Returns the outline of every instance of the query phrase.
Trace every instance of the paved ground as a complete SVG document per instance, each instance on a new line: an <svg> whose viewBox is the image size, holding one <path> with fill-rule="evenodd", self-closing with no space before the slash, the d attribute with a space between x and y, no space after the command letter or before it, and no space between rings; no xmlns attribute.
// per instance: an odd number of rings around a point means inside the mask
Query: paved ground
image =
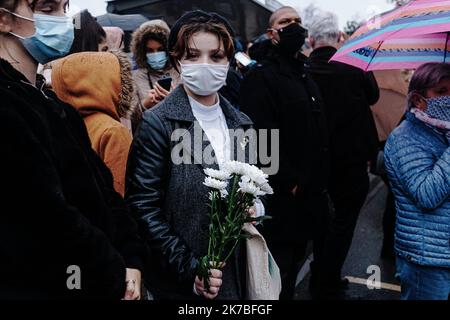
<svg viewBox="0 0 450 320"><path fill-rule="evenodd" d="M377 178L372 178L372 189L362 210L355 233L352 246L343 269L343 276L350 277L351 284L346 292L345 300L398 300L400 296L398 283L394 278L395 266L393 261L381 259L380 256L383 236L382 227L382 220L387 192L387 190L383 182ZM308 262L306 262L303 269L299 275L299 284L297 288L296 299L306 300L310 299L308 291L309 274ZM369 266L379 266L381 273L381 283L382 289L378 289L370 290L367 285L367 280L371 274L367 273Z"/></svg>

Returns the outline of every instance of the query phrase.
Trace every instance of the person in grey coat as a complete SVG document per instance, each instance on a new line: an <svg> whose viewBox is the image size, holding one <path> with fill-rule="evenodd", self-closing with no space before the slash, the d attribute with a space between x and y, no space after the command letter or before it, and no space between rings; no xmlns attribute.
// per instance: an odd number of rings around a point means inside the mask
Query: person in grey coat
<svg viewBox="0 0 450 320"><path fill-rule="evenodd" d="M240 245L222 270L211 270L210 288L206 289L197 274L200 259L207 254L209 230L208 188L203 183L205 178L204 169L208 167L218 169L228 160L248 161L248 147L228 131L238 129L249 130L253 125L248 117L234 108L216 92L225 84L230 59L234 53L231 28L221 16L200 11L186 13L175 25L169 39L169 50L172 54L173 65L180 71L182 84L157 106L145 112L132 146L127 170L126 199L132 210L139 220L144 238L150 248L146 268L146 285L156 299L245 299L245 248ZM237 159L238 148L247 149L245 159ZM212 147L211 158L202 156Z"/></svg>

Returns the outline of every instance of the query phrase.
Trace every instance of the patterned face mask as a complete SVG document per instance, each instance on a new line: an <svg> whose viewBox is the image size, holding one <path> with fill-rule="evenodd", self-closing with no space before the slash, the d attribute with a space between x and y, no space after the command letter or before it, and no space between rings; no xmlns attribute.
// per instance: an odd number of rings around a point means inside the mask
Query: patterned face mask
<svg viewBox="0 0 450 320"><path fill-rule="evenodd" d="M446 131L447 131L447 136L450 140L450 96L440 96L442 97L430 98L422 98L427 102L427 106L426 110L421 110L418 108L412 108L411 111L418 119L432 127Z"/></svg>
<svg viewBox="0 0 450 320"><path fill-rule="evenodd" d="M425 99L427 103L427 109L423 111L430 117L439 120L447 122L450 122L450 96L442 96L440 97Z"/></svg>

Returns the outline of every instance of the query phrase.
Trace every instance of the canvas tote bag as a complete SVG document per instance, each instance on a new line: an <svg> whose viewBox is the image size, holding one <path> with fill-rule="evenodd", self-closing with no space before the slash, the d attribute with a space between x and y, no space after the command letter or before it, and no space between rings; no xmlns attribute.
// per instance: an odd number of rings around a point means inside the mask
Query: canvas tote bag
<svg viewBox="0 0 450 320"><path fill-rule="evenodd" d="M266 241L252 223L246 223L242 229L252 237L246 240L247 258L247 264L246 268L247 272L247 299L252 300L279 300L279 296L281 291L281 280L280 271L268 248Z"/></svg>

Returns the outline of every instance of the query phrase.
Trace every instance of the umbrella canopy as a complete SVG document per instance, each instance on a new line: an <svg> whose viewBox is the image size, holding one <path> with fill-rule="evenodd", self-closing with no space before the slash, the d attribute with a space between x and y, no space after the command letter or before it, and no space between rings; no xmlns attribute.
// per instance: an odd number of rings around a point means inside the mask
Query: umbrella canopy
<svg viewBox="0 0 450 320"><path fill-rule="evenodd" d="M97 21L101 26L106 27L118 27L127 32L132 32L145 22L150 21L146 17L140 14L134 14L122 15L107 13L108 14L101 15L97 17Z"/></svg>
<svg viewBox="0 0 450 320"><path fill-rule="evenodd" d="M444 33L450 31L450 1L438 0L415 0L406 5L371 19L368 23L357 30L338 52L336 56L342 56L350 52L366 47L376 45L376 47L382 42L391 39L408 38L425 34Z"/></svg>
<svg viewBox="0 0 450 320"><path fill-rule="evenodd" d="M368 46L340 56L336 55L331 60L353 65L366 71L397 69L415 69L424 63L433 62L450 62L450 33L438 33L434 34L430 34L397 39L390 39L382 42L377 45Z"/></svg>
<svg viewBox="0 0 450 320"><path fill-rule="evenodd" d="M261 34L261 31L267 29L267 23L274 9L279 5L274 1L268 1L265 6L263 1L253 0L156 0L108 0L107 12L125 14L135 13L142 14L148 17L153 17L157 16L167 22L171 26L185 13L192 10L199 9L209 12L215 12L226 18L234 28L238 37L245 42L250 41Z"/></svg>

